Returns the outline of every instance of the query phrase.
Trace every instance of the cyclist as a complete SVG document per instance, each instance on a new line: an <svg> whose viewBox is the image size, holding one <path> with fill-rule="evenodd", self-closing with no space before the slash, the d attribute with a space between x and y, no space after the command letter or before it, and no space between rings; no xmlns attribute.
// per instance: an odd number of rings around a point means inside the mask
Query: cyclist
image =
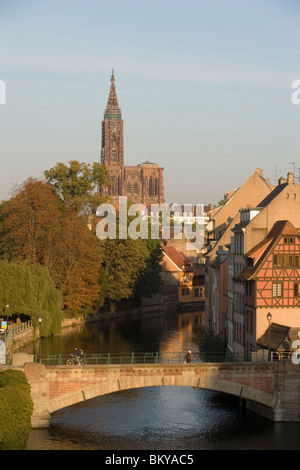
<svg viewBox="0 0 300 470"><path fill-rule="evenodd" d="M77 347L76 346L73 354L74 360L77 364L80 364L80 360L83 356L83 352L82 349L81 349Z"/></svg>

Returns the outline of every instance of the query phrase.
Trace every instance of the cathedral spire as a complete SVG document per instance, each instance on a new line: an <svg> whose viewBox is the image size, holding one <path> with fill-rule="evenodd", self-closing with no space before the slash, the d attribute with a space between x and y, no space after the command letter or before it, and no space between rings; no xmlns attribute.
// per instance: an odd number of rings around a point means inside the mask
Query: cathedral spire
<svg viewBox="0 0 300 470"><path fill-rule="evenodd" d="M114 114L116 119L118 119L117 115L121 116L121 111L119 107L118 102L117 96L115 88L115 84L114 67L112 70L111 81L110 90L106 109L105 114L108 117L112 117Z"/></svg>

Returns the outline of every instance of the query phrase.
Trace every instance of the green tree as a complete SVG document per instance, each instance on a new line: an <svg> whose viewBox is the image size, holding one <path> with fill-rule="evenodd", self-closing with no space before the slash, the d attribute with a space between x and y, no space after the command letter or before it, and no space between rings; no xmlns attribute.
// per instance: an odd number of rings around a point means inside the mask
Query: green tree
<svg viewBox="0 0 300 470"><path fill-rule="evenodd" d="M60 332L62 315L61 304L61 293L57 288L47 269L39 264L28 265L26 262L16 263L0 260L0 309L4 312L6 304L9 308L10 313L19 314L25 314L31 317L35 327L38 327L38 315L43 314L42 331L42 335L45 336Z"/></svg>
<svg viewBox="0 0 300 470"><path fill-rule="evenodd" d="M100 250L103 261L102 265L104 272L105 280L100 287L100 295L109 302L113 303L117 303L122 300L131 298L134 294L134 290L139 279L146 269L146 260L149 255L146 245L141 239L133 240L131 239L121 240L108 239L101 242ZM102 281L103 279L103 271L102 273Z"/></svg>
<svg viewBox="0 0 300 470"><path fill-rule="evenodd" d="M208 360L214 360L218 361L224 358L227 350L227 340L224 336L220 335L221 334L216 335L211 328L200 327L197 334L193 339L194 344L196 345L201 353L207 354Z"/></svg>
<svg viewBox="0 0 300 470"><path fill-rule="evenodd" d="M145 267L144 271L140 275L136 285L134 295L136 303L140 304L143 297L151 297L160 290L161 286L161 279L160 275L161 271L161 261L163 257L163 253L160 242L161 241L153 239L143 240L148 252L148 255L145 261Z"/></svg>
<svg viewBox="0 0 300 470"><path fill-rule="evenodd" d="M24 372L17 370L8 369L0 372L0 414L1 418L0 423L0 450L24 450L31 427L31 418L34 405L30 393L30 386Z"/></svg>
<svg viewBox="0 0 300 470"><path fill-rule="evenodd" d="M44 172L47 181L54 187L57 194L64 203L72 206L78 211L82 211L88 213L94 213L96 209L104 200L97 191L97 187L102 186L110 186L110 176L105 166L99 163L95 162L91 165L83 162L79 162L75 160L70 160L69 166L63 163L59 163L54 167Z"/></svg>

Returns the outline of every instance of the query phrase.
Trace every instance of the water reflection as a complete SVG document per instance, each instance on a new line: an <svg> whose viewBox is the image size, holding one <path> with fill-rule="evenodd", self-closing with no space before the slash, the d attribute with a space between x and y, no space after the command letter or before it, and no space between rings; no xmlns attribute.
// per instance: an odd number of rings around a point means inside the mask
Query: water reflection
<svg viewBox="0 0 300 470"><path fill-rule="evenodd" d="M192 339L204 321L204 312L171 313L163 315L157 314L152 314L99 322L89 323L85 325L78 325L64 329L60 335L42 339L42 355L61 354L70 354L76 345L81 347L87 354L98 353L162 352L179 352L188 350L197 351ZM40 344L36 342L25 346L21 351L33 354L38 354Z"/></svg>

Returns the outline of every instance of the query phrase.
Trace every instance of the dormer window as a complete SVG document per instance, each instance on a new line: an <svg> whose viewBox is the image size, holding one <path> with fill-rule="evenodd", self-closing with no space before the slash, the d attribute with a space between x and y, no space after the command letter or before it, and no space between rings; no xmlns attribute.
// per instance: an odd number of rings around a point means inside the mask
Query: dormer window
<svg viewBox="0 0 300 470"><path fill-rule="evenodd" d="M295 244L295 237L284 237L284 244Z"/></svg>

